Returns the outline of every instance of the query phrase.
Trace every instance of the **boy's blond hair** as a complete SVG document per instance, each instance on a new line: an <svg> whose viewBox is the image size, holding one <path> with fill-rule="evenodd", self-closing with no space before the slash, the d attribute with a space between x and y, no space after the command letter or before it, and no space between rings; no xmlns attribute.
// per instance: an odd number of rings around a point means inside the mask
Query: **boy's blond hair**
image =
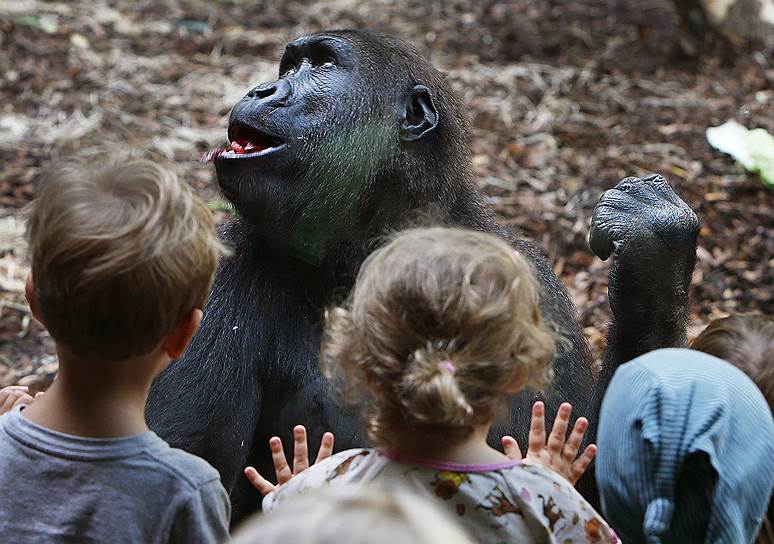
<svg viewBox="0 0 774 544"><path fill-rule="evenodd" d="M85 158L56 166L40 184L36 198L29 207L28 232L35 295L43 321L55 341L79 356L118 360L148 353L191 311L204 305L223 246L218 239L210 211L185 183L180 182L174 172L153 162L122 153L110 153L109 158L89 161Z"/></svg>
<svg viewBox="0 0 774 544"><path fill-rule="evenodd" d="M389 445L412 436L442 435L446 439L463 438L477 425L488 424L498 415L508 395L523 387L542 388L551 377L550 362L557 336L541 316L536 282L528 261L495 235L458 229L431 228L407 230L368 257L361 269L349 306L330 310L321 352L321 365L324 373L350 397L359 397L369 438L374 445Z"/></svg>

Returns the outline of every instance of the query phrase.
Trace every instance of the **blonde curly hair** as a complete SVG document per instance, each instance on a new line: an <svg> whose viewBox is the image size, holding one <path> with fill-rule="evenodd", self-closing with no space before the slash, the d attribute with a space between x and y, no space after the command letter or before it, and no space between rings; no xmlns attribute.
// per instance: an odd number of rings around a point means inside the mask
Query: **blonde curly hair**
<svg viewBox="0 0 774 544"><path fill-rule="evenodd" d="M346 399L356 403L363 416L367 436L374 445L394 444L407 436L443 435L447 439L463 439L478 425L490 423L498 416L508 396L527 386L540 390L551 378L550 362L557 336L541 315L536 281L528 261L500 239L492 235L473 231L438 227L403 231L364 262L348 305L328 311L320 358L323 372Z"/></svg>

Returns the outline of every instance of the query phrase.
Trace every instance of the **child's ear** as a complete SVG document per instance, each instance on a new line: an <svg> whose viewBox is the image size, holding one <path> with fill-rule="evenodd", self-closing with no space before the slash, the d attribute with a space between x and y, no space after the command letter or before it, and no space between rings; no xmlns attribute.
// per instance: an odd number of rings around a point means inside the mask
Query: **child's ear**
<svg viewBox="0 0 774 544"><path fill-rule="evenodd" d="M33 317L37 320L42 323L42 320L40 315L39 308L35 291L32 273L30 272L27 277L25 288L25 296L27 300L31 310Z"/></svg>
<svg viewBox="0 0 774 544"><path fill-rule="evenodd" d="M165 338L162 346L166 354L172 359L177 359L183 354L190 343L200 324L203 316L202 309L192 309L180 322Z"/></svg>

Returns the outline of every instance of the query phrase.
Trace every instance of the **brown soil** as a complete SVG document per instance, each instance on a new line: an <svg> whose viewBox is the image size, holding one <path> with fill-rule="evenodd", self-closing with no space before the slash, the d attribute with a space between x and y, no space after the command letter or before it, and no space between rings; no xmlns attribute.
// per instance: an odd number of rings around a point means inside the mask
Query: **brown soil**
<svg viewBox="0 0 774 544"><path fill-rule="evenodd" d="M284 43L291 37L330 27L376 28L411 41L445 71L468 104L474 126L473 149L481 185L500 214L544 246L579 308L582 322L597 354L603 349L603 332L610 313L606 300L606 264L593 257L585 243L590 215L601 193L623 176L662 172L702 218L698 263L691 294L691 335L710 319L734 311L774 312L774 192L706 144L705 129L733 118L749 127L763 127L774 133L774 68L769 50L704 49L683 31L670 1L553 0L533 1L401 0L308 2L235 0L215 2L169 0L161 2L0 2L0 206L0 385L21 381L45 388L56 368L52 341L29 316L21 293L26 272L19 210L32 196L35 179L46 164L69 153L99 145L137 146L172 161L181 174L209 200L218 199L212 170L195 162L201 152L224 141L226 117L232 104L254 83L274 78Z"/></svg>

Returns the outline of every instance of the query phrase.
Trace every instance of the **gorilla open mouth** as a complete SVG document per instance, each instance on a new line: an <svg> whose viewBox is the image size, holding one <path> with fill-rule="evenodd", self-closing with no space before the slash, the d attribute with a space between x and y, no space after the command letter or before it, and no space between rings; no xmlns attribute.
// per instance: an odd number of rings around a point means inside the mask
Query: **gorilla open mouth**
<svg viewBox="0 0 774 544"><path fill-rule="evenodd" d="M237 123L230 126L228 131L230 146L212 149L200 158L201 164L207 164L217 159L232 159L253 158L266 155L278 151L288 145L277 137L269 135L259 130L244 124Z"/></svg>

